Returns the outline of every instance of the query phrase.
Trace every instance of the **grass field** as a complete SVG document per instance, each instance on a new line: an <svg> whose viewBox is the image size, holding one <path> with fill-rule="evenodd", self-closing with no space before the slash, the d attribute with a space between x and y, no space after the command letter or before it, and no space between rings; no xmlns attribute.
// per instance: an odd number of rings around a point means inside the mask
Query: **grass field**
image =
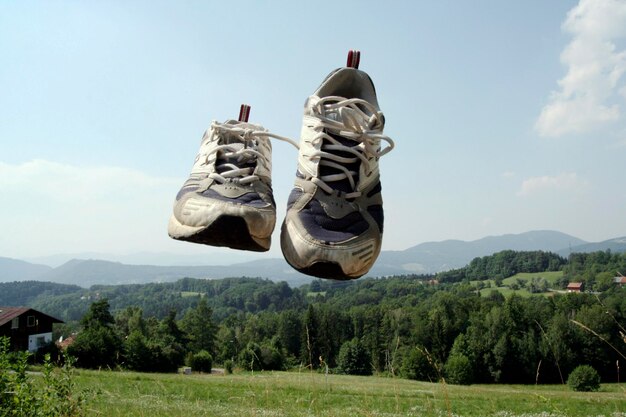
<svg viewBox="0 0 626 417"><path fill-rule="evenodd" d="M186 291L182 291L181 293L181 297L185 298L186 297L192 297L203 296L204 294L205 293Z"/></svg>
<svg viewBox="0 0 626 417"><path fill-rule="evenodd" d="M524 297L528 297L532 295L527 289L523 288L515 290L511 289L509 285L516 283L518 279L525 281L529 284L533 278L537 277L545 279L551 287L554 287L556 280L563 276L563 271L550 271L552 272L529 273L519 273L513 276L503 279L503 286L499 287L495 287L495 280L490 280L482 281L483 284L489 283L490 287L481 289L480 293L484 296L489 294L493 290L497 290L505 296L508 296L512 294L516 294ZM548 291L548 292L535 295L541 295L548 296L555 293ZM471 281L472 284L476 284L481 281Z"/></svg>
<svg viewBox="0 0 626 417"><path fill-rule="evenodd" d="M539 277L546 279L551 285L554 285L555 281L559 278L563 276L563 271L548 271L550 272L527 273L519 273L513 276L504 279L503 281L504 285L509 285L517 281L517 279L526 280L524 281L530 282L532 278Z"/></svg>
<svg viewBox="0 0 626 417"><path fill-rule="evenodd" d="M453 386L441 383L433 384L396 378L329 375L308 372L280 372L246 373L230 375L201 375L149 374L103 371L79 371L76 380L80 388L88 388L97 393L87 404L88 416L147 416L152 417L169 416L282 416L286 417L313 416L343 417L352 416L458 416L533 417L584 416L626 417L626 385L603 385L599 393L574 393L564 386L534 386L498 385Z"/></svg>

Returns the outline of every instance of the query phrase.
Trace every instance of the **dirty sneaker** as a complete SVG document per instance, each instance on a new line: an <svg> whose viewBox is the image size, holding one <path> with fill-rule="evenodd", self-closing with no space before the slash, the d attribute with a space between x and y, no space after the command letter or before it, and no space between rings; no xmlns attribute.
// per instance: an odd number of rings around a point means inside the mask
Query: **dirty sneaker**
<svg viewBox="0 0 626 417"><path fill-rule="evenodd" d="M383 232L383 211L378 159L393 148L393 141L383 134L384 117L379 108L374 86L369 76L358 68L360 52L350 50L347 66L333 71L307 101L305 105L295 186L288 199L287 213L281 231L281 247L285 258L290 265L300 272L318 277L341 280L358 278L369 271L380 252ZM386 142L387 146L381 150L381 142Z"/></svg>
<svg viewBox="0 0 626 417"><path fill-rule="evenodd" d="M271 148L269 137L290 140L270 133L260 125L248 123L250 106L241 105L239 120L229 120L223 123L213 122L204 135L189 178L183 185L176 197L173 212L168 225L168 234L174 239L216 246L220 246L253 251L265 251L269 250L276 219L276 213L271 184Z"/></svg>

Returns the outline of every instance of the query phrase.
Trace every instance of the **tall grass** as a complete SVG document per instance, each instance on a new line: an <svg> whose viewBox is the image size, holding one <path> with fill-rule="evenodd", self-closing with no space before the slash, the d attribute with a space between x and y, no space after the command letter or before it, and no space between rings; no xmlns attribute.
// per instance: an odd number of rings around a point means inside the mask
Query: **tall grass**
<svg viewBox="0 0 626 417"><path fill-rule="evenodd" d="M78 385L100 392L89 404L88 416L186 416L283 416L287 417L314 416L346 417L351 416L468 416L527 417L587 416L626 417L626 391L617 384L604 384L600 393L573 393L563 386L531 386L497 385L456 386L443 383L427 383L387 377L360 377L319 373L306 370L302 372L270 372L240 373L229 375L193 375L149 374L103 371L81 371L77 377Z"/></svg>

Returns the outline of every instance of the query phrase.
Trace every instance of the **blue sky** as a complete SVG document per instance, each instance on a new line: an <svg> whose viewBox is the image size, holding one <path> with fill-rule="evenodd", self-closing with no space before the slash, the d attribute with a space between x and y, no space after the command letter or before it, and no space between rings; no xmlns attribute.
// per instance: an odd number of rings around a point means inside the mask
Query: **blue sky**
<svg viewBox="0 0 626 417"><path fill-rule="evenodd" d="M332 69L344 65L348 49L361 49L361 68L372 76L387 123L385 132L396 141L396 148L381 159L386 225L383 249L401 250L422 242L451 239L474 240L485 236L545 229L558 230L592 242L626 235L626 2L622 0L542 1L519 2L393 1L292 2L288 1L192 2L130 1L4 1L0 5L0 256L31 258L61 253L101 252L108 253L163 252L200 255L219 262L281 256L277 233L270 254L253 254L176 242L167 237L166 227L175 193L189 173L202 134L212 120L236 118L241 102L252 105L250 120L282 135L298 138L304 101ZM280 225L296 167L297 151L285 143L275 142L272 175Z"/></svg>

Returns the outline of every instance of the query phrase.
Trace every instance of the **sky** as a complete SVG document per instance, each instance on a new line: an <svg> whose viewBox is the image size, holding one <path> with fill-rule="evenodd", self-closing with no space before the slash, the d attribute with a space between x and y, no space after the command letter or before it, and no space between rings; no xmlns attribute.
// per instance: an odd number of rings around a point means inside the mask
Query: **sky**
<svg viewBox="0 0 626 417"><path fill-rule="evenodd" d="M0 256L22 259L90 252L122 255L144 252L199 256L213 263L280 257L279 231L297 165L297 151L285 142L273 142L273 187L277 205L277 225L270 253L251 253L174 241L167 236L167 225L176 193L189 174L202 134L212 121L236 118L241 102L252 105L250 120L276 133L298 140L304 101L333 69L344 66L348 49L361 50L360 68L372 77L386 121L385 133L395 141L396 148L380 160L385 214L384 250L402 250L423 242L456 239L465 240L535 230L557 230L594 243L626 234L626 0L531 0L522 2L472 1L378 1L304 2L282 1L0 1Z"/></svg>

